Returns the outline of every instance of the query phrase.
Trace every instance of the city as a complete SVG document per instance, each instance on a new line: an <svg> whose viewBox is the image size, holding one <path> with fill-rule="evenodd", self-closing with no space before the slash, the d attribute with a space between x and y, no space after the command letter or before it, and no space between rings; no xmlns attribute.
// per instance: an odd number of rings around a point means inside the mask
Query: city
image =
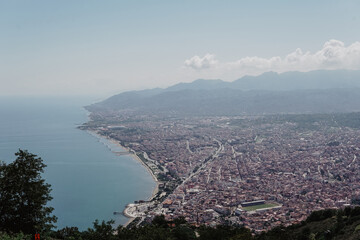
<svg viewBox="0 0 360 240"><path fill-rule="evenodd" d="M153 200L131 205L133 217L140 217L141 222L163 213L168 221L183 215L188 222L196 225L203 224L213 226L223 223L245 226L257 232L270 229L276 226L298 223L306 219L312 211L323 209L344 207L357 203L360 199L360 179L359 170L360 130L347 126L359 115L339 114L337 118L331 118L331 114L323 116L311 115L292 115L263 117L259 116L223 117L169 117L119 114L100 112L94 112L90 117L94 120L83 126L87 130L96 131L98 134L112 138L138 155L144 154L142 158L159 180L159 191ZM264 199L264 207L247 210L242 203Z"/></svg>

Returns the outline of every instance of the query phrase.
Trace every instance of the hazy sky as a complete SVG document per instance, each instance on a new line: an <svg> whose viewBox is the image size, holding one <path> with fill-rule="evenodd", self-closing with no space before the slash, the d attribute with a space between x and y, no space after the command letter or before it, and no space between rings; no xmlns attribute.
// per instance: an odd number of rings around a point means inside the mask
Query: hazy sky
<svg viewBox="0 0 360 240"><path fill-rule="evenodd" d="M218 78L228 81L234 80L246 74L258 74L270 70L280 72L292 70L305 71L317 69L360 69L360 1L333 0L289 1L264 0L260 1L220 0L142 1L100 0L96 1L64 0L0 0L0 95L55 95L94 94L105 96L127 90L154 87L165 87L180 82L189 82L199 78Z"/></svg>

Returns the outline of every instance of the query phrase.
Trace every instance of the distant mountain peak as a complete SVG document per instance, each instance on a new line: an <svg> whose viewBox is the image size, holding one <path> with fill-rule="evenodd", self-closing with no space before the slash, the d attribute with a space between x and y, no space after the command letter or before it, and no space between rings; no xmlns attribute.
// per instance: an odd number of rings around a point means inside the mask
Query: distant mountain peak
<svg viewBox="0 0 360 240"><path fill-rule="evenodd" d="M209 83L222 82L224 81L220 79L197 79L192 82L190 83L197 83L201 82L201 83L205 82Z"/></svg>
<svg viewBox="0 0 360 240"><path fill-rule="evenodd" d="M189 83L179 83L175 85L169 87L164 90L170 91L179 90L191 89L193 90L200 89L210 89L221 88L227 86L228 83L223 81L219 79L198 79L194 81Z"/></svg>
<svg viewBox="0 0 360 240"><path fill-rule="evenodd" d="M99 111L114 110L118 111L127 110L156 114L166 114L173 113L189 115L232 115L255 114L294 113L343 112L360 111L360 71L340 70L321 70L309 72L288 72L284 73L268 72L258 76L245 76L233 82L227 82L217 79L208 80L204 79L199 79L189 83L180 83L164 89L155 89L127 92L113 96L102 102L89 106L88 109L92 111Z"/></svg>

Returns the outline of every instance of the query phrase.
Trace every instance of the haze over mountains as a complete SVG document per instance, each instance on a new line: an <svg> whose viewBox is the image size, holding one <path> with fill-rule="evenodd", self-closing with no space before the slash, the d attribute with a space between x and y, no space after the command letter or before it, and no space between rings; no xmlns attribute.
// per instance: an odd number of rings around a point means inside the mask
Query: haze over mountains
<svg viewBox="0 0 360 240"><path fill-rule="evenodd" d="M200 79L190 83L180 83L164 89L159 88L146 90L125 92L111 97L101 102L85 107L91 111L129 111L137 113L176 115L236 115L290 113L324 113L360 111L360 70L319 70L308 72L288 72L279 74L274 72L268 72L258 76L246 76L232 82L227 82L220 80L206 80Z"/></svg>

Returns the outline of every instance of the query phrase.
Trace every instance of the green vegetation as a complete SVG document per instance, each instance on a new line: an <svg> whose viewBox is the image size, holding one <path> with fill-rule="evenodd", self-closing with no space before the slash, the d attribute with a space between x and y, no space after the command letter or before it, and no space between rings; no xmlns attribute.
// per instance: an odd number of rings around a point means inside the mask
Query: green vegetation
<svg viewBox="0 0 360 240"><path fill-rule="evenodd" d="M267 203L263 204L257 205L252 206L242 207L243 210L248 211L254 211L260 209L269 208L278 206L277 204L271 203Z"/></svg>
<svg viewBox="0 0 360 240"><path fill-rule="evenodd" d="M10 234L0 232L0 239L3 240L19 240L28 239L32 239L30 235L25 235L21 233L17 234L12 234L8 235Z"/></svg>
<svg viewBox="0 0 360 240"><path fill-rule="evenodd" d="M360 231L360 224L356 226L355 231L355 232Z"/></svg>
<svg viewBox="0 0 360 240"><path fill-rule="evenodd" d="M356 240L360 239L360 231L355 231L356 227L360 224L360 207L351 208L347 207L344 209L338 209L340 210L330 209L322 210L313 212L306 220L300 224L292 225L288 227L282 227L282 226L275 228L256 237L255 239L268 240L298 240L303 239L308 240L312 239L317 240Z"/></svg>
<svg viewBox="0 0 360 240"><path fill-rule="evenodd" d="M53 198L50 196L51 186L42 179L41 174L46 166L41 158L39 158L35 155L22 150L20 150L15 154L17 158L14 162L9 164L1 163L0 166L0 231L5 232L17 233L22 232L26 234L30 234L47 232L54 226L51 224L56 222L56 217L51 215L54 208L47 206L47 202Z"/></svg>
<svg viewBox="0 0 360 240"><path fill-rule="evenodd" d="M292 225L288 227L280 226L266 232L256 235L252 235L250 230L241 226L219 225L215 227L211 227L205 226L195 227L186 223L185 219L181 217L172 221L166 221L164 216L158 216L153 219L152 223L139 227L125 228L120 225L117 229L117 235L112 232L110 222L94 223L94 228L83 232L76 231L72 233L74 237L70 239L71 235L63 235L64 232L72 232L60 230L51 235L56 239L63 239L67 240L72 239L101 239L120 240L124 239L133 240L138 239L155 240L196 240L194 239L203 240L342 240L346 239L351 240L360 240L360 207L348 208L338 210L328 209L314 212L309 216L307 220L299 224ZM107 238L101 237L102 236L107 236Z"/></svg>
<svg viewBox="0 0 360 240"><path fill-rule="evenodd" d="M342 210L336 210L330 209L313 212L305 222L287 227L280 226L266 232L256 235L252 235L250 230L241 226L219 225L215 227L211 227L205 226L195 227L187 223L183 217L168 222L163 215L155 217L151 223L138 227L127 228L120 226L116 229L112 228L113 221L104 222L94 221L94 227L82 232L75 227L67 227L57 231L50 231L46 235L42 235L41 239L64 240L148 240L244 240L356 240L360 239L360 207L352 208L348 207ZM32 239L30 235L17 234L13 235L4 233L0 233L0 239L9 240Z"/></svg>
<svg viewBox="0 0 360 240"><path fill-rule="evenodd" d="M141 161L143 161L146 165L147 161L144 156L143 153L137 153L136 155L139 157Z"/></svg>

